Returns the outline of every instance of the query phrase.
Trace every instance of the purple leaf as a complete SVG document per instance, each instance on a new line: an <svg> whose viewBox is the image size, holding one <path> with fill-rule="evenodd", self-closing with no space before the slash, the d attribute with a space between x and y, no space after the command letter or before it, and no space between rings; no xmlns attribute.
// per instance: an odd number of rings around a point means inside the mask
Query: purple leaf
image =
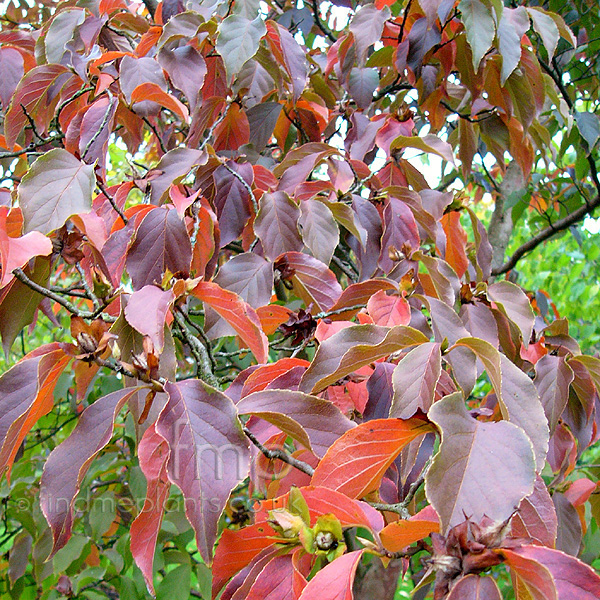
<svg viewBox="0 0 600 600"><path fill-rule="evenodd" d="M249 449L238 420L235 405L226 395L199 380L187 380L175 384L170 382L165 386L169 399L156 424L156 430L169 443L170 453L167 469L169 480L180 488L186 500L186 515L195 531L198 548L206 563L211 563L213 547L218 531L217 524L231 492L247 475L249 464Z"/></svg>
<svg viewBox="0 0 600 600"><path fill-rule="evenodd" d="M161 285L164 274L168 271L172 274L186 278L189 274L192 252L190 239L185 225L178 215L175 209L159 207L149 211L143 219L136 233L135 239L128 251L126 262L127 271L131 277L134 289L138 290L147 285L155 284Z"/></svg>
<svg viewBox="0 0 600 600"><path fill-rule="evenodd" d="M324 455L333 442L350 429L356 425L342 414L339 409L328 401L304 393L287 390L273 389L252 393L242 399L237 405L239 414L251 414L259 417L276 426L311 450L320 458Z"/></svg>
<svg viewBox="0 0 600 600"><path fill-rule="evenodd" d="M51 556L64 546L70 537L73 523L73 506L82 481L93 460L109 442L112 436L116 415L129 398L138 391L138 387L119 390L97 400L84 411L71 435L51 452L46 462L40 484L40 502L42 510L52 530L53 536L53 545Z"/></svg>
<svg viewBox="0 0 600 600"><path fill-rule="evenodd" d="M481 422L471 417L465 406L462 394L458 393L446 397L434 404L429 411L429 417L441 430L442 442L426 477L426 496L439 514L443 532L464 521L465 516L478 523L485 515L495 521L502 521L511 516L521 500L533 491L535 476L535 462L531 442L521 428L505 421L495 422Z"/></svg>

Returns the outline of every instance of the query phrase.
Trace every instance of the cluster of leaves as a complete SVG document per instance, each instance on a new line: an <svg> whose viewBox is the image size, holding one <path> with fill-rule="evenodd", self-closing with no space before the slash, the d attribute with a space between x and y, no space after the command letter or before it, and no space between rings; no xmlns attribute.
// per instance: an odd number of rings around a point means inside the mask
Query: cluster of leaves
<svg viewBox="0 0 600 600"><path fill-rule="evenodd" d="M566 183L553 138L568 121L571 142L583 151L578 178L564 204L558 187L543 211L549 226L536 232L537 244L586 215L600 199L587 197L596 185L594 114L574 104L550 64L579 43L560 15L540 6L525 7L484 0L355 3L345 0L301 6L276 2L198 0L133 3L122 0L68 0L8 9L0 37L0 99L2 109L0 217L0 334L7 355L24 327L51 322L55 341L36 347L0 377L0 459L8 582L13 597L145 598L148 591L161 597L280 598L350 598L367 585L409 569L419 581L417 593L439 599L501 598L496 578L508 566L516 599L591 600L600 597L600 578L586 562L600 523L600 494L593 476L576 478L579 456L598 439L600 359L582 354L565 318L550 320L519 286L493 277L508 271L530 247L525 243L504 263L511 228L526 211L523 196L538 161L557 187ZM489 180L497 208L487 230L470 204L480 196L487 159L497 161ZM416 151L442 159L444 181L435 190L410 159ZM329 17L346 6L347 24ZM447 186L461 179L464 189L455 195ZM529 200L539 208L545 196L540 192Z"/></svg>

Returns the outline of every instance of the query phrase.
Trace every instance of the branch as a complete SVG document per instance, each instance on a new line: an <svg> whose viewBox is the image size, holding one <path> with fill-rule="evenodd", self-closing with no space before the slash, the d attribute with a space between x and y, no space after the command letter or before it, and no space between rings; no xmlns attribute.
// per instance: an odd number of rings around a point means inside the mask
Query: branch
<svg viewBox="0 0 600 600"><path fill-rule="evenodd" d="M322 32L324 36L332 42L335 43L337 39L325 24L321 20L319 12L318 0L312 0L313 19L318 29Z"/></svg>
<svg viewBox="0 0 600 600"><path fill-rule="evenodd" d="M430 465L430 460L426 465L418 479L412 483L403 501L395 504L391 504L372 502L368 503L379 511L393 512L399 515L403 519L409 519L411 516L408 510L408 506L412 501L416 493L423 483L424 483L426 475Z"/></svg>
<svg viewBox="0 0 600 600"><path fill-rule="evenodd" d="M197 373L199 377L211 385L216 387L220 384L212 371L210 358L206 348L196 337L191 334L187 328L184 316L178 307L172 313L185 341L188 345L197 363Z"/></svg>
<svg viewBox="0 0 600 600"><path fill-rule="evenodd" d="M598 176L595 159L590 152L587 156L591 177L597 192L596 197L591 201L587 201L584 197L585 204L566 216L547 227L534 236L527 242L518 247L508 261L492 270L492 275L499 275L507 272L516 266L517 262L526 254L557 233L567 229L576 223L581 221L597 207L600 206L600 180ZM560 76L544 61L538 56L541 66L553 80L569 108L573 111L574 105Z"/></svg>
<svg viewBox="0 0 600 600"><path fill-rule="evenodd" d="M107 190L103 184L99 181L97 181L97 185L101 192L107 199L115 211L123 221L126 226L128 224L128 220L124 213L119 207L116 202L114 198Z"/></svg>
<svg viewBox="0 0 600 600"><path fill-rule="evenodd" d="M496 276L507 272L514 268L519 260L526 254L533 250L539 245L557 233L567 229L574 224L582 220L597 207L600 206L600 194L590 202L582 206L563 218L557 221L534 236L527 242L517 248L508 261L507 261L499 267L492 270L492 275Z"/></svg>
<svg viewBox="0 0 600 600"><path fill-rule="evenodd" d="M39 148L48 144L54 141L59 141L64 138L64 134L59 134L42 139L37 142L33 142L26 147L18 151L10 152L0 152L0 159L11 158L15 158L20 156L24 154L31 153Z"/></svg>
<svg viewBox="0 0 600 600"><path fill-rule="evenodd" d="M277 459L296 468L302 472L312 477L314 473L314 468L308 464L295 458L284 451L280 449L268 449L260 442L248 428L243 427L243 432L249 439L261 452L264 456L270 460Z"/></svg>

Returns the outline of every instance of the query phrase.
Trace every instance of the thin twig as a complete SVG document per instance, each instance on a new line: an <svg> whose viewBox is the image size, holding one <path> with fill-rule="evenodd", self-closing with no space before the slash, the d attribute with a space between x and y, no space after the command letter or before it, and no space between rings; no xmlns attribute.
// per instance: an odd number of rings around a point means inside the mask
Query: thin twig
<svg viewBox="0 0 600 600"><path fill-rule="evenodd" d="M143 116L142 119L150 128L154 134L158 142L163 153L165 154L169 151L168 150L165 145L156 128L147 117Z"/></svg>
<svg viewBox="0 0 600 600"><path fill-rule="evenodd" d="M34 143L33 142L26 147L18 151L6 152L0 152L0 159L13 158L19 157L24 154L30 154L34 153L37 149L46 145L54 141L60 141L64 138L64 134L60 134L51 136Z"/></svg>
<svg viewBox="0 0 600 600"><path fill-rule="evenodd" d="M97 185L102 193L108 200L112 207L123 221L126 226L128 224L128 220L124 213L119 207L116 202L114 198L107 190L103 184L98 180Z"/></svg>
<svg viewBox="0 0 600 600"><path fill-rule="evenodd" d="M312 477L314 473L314 468L307 463L299 460L280 449L268 449L260 442L248 428L243 427L243 432L250 440L261 452L264 456L270 460L279 460L296 468L302 472Z"/></svg>

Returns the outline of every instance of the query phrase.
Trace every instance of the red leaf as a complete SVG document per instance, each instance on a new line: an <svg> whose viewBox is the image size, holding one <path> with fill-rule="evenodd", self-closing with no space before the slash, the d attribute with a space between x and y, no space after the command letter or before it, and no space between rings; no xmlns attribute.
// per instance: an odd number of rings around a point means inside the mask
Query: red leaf
<svg viewBox="0 0 600 600"><path fill-rule="evenodd" d="M260 391L264 389L275 379L280 375L287 372L291 369L297 366L303 366L307 367L310 363L304 359L292 358L282 358L276 362L259 367L251 373L244 383L241 394L242 398L254 392Z"/></svg>
<svg viewBox="0 0 600 600"><path fill-rule="evenodd" d="M298 599L301 600L313 600L317 598L320 600L352 600L353 596L352 591L352 587L357 567L362 556L363 550L359 550L345 554L330 563L318 572L309 582Z"/></svg>
<svg viewBox="0 0 600 600"><path fill-rule="evenodd" d="M213 309L231 325L254 355L258 363L266 363L268 355L268 340L261 328L260 321L256 313L249 304L245 303L237 294L223 289L215 283L202 281L190 292Z"/></svg>
<svg viewBox="0 0 600 600"><path fill-rule="evenodd" d="M462 278L468 267L469 263L466 252L467 235L460 222L460 212L456 211L452 211L447 213L442 217L441 221L446 237L446 249L444 258L454 270L459 278Z"/></svg>
<svg viewBox="0 0 600 600"><path fill-rule="evenodd" d="M284 306L273 304L267 306L259 307L256 311L257 315L259 318L263 331L268 335L274 334L278 327L287 321L293 313L290 309Z"/></svg>
<svg viewBox="0 0 600 600"><path fill-rule="evenodd" d="M240 106L236 103L232 103L224 118L215 129L213 146L216 151L237 151L239 147L249 142L250 130L248 119L245 112L241 110Z"/></svg>
<svg viewBox="0 0 600 600"><path fill-rule="evenodd" d="M0 414L0 475L7 471L9 478L13 462L22 441L36 422L51 411L54 403L53 393L56 382L71 358L56 343L38 349L35 356L25 358L3 374L0 378L0 399L3 408Z"/></svg>
<svg viewBox="0 0 600 600"><path fill-rule="evenodd" d="M52 451L46 462L40 483L40 502L42 510L52 530L53 540L52 556L65 545L71 535L73 520L73 506L82 481L93 460L109 442L112 436L115 417L127 400L137 392L140 388L126 388L112 393L97 400L83 412L76 427L69 437Z"/></svg>
<svg viewBox="0 0 600 600"><path fill-rule="evenodd" d="M377 419L362 424L346 433L331 446L315 470L311 483L316 486L320 486L339 491L353 498L360 498L379 488L384 473L407 444L415 438L432 430L431 425L420 419L412 419L405 421L393 419Z"/></svg>
<svg viewBox="0 0 600 600"><path fill-rule="evenodd" d="M167 463L169 456L169 447L165 439L157 433L154 424L144 434L138 446L138 455L140 467L146 478L147 482L146 497L143 508L131 525L130 535L131 539L131 552L137 565L143 573L149 592L154 596L153 575L153 561L158 533L162 522L165 502L169 494L170 484L167 474Z"/></svg>
<svg viewBox="0 0 600 600"><path fill-rule="evenodd" d="M225 529L220 538L215 553L213 565L213 598L218 593L229 579L236 573L245 567L264 549L274 544L275 532L266 522L262 521L239 530Z"/></svg>
<svg viewBox="0 0 600 600"><path fill-rule="evenodd" d="M391 327L397 325L409 325L411 316L410 306L405 298L400 296L387 295L385 291L381 290L370 297L367 304L367 310L376 325Z"/></svg>
<svg viewBox="0 0 600 600"><path fill-rule="evenodd" d="M12 271L22 267L28 263L30 259L36 256L48 256L52 251L52 243L50 239L38 231L32 231L24 236L20 237L9 237L6 231L6 223L8 212L8 207L1 206L0 209L0 261L2 269L0 281L0 288L4 287L6 284L14 278Z"/></svg>
<svg viewBox="0 0 600 600"><path fill-rule="evenodd" d="M154 285L148 285L133 293L130 297L124 311L125 317L129 324L143 335L150 337L155 349L160 353L164 346L164 337L165 321L169 308L175 297L172 289L164 291Z"/></svg>
<svg viewBox="0 0 600 600"><path fill-rule="evenodd" d="M156 424L156 430L169 444L170 452L167 470L169 480L181 489L186 500L186 515L195 530L197 543L200 553L207 564L211 562L213 546L217 536L217 523L233 488L248 475L249 451L246 439L241 430L234 404L226 395L199 380L190 379L182 382L166 384L165 389L170 397Z"/></svg>
<svg viewBox="0 0 600 600"><path fill-rule="evenodd" d="M502 600L501 594L495 581L492 577L481 577L477 575L467 575L456 582L446 600Z"/></svg>
<svg viewBox="0 0 600 600"><path fill-rule="evenodd" d="M344 290L330 310L336 311L342 308L358 306L359 305L366 305L370 298L378 292L388 290L397 290L397 285L392 281L385 279L371 279L357 283L351 284ZM356 308L352 310L333 315L329 317L333 321L350 319L360 308Z"/></svg>
<svg viewBox="0 0 600 600"><path fill-rule="evenodd" d="M261 571L245 597L245 600L294 600L292 586L293 568L291 555L275 556Z"/></svg>
<svg viewBox="0 0 600 600"><path fill-rule="evenodd" d="M526 585L535 600L549 600L556 596L557 600L597 600L600 596L600 576L588 565L576 558L556 550L540 546L524 546L513 550L501 549L497 551L504 556L507 565L511 567ZM555 596L553 588L557 591Z"/></svg>

